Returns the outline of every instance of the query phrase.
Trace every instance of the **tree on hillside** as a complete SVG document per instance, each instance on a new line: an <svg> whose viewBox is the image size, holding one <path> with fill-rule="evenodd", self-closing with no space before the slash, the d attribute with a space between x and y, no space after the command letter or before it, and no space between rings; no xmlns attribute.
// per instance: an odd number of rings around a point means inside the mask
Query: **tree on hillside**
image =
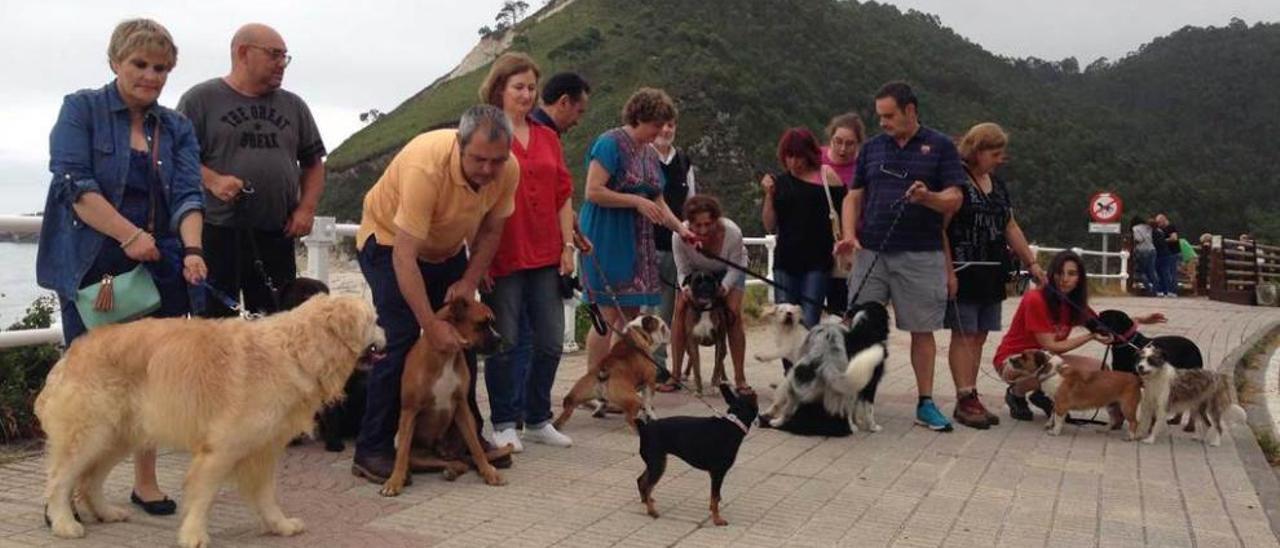
<svg viewBox="0 0 1280 548"><path fill-rule="evenodd" d="M529 6L528 3L522 0L508 0L504 2L502 7L495 18L499 25L505 24L505 28L513 28L523 17Z"/></svg>
<svg viewBox="0 0 1280 548"><path fill-rule="evenodd" d="M377 109L371 109L368 111L360 113L359 118L361 122L368 123L373 123L387 114Z"/></svg>

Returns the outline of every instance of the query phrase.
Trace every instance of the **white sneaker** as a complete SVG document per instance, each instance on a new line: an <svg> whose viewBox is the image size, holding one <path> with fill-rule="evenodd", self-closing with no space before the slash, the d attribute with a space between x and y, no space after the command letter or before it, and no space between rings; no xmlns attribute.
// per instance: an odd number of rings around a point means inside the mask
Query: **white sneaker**
<svg viewBox="0 0 1280 548"><path fill-rule="evenodd" d="M493 444L498 447L502 447L509 444L512 445L512 452L519 453L523 451L523 446L515 429L510 428L503 430L494 432L493 437Z"/></svg>
<svg viewBox="0 0 1280 548"><path fill-rule="evenodd" d="M571 447L573 442L571 438L557 431L551 423L547 423L543 427L536 429L526 428L524 434L525 440L557 447Z"/></svg>

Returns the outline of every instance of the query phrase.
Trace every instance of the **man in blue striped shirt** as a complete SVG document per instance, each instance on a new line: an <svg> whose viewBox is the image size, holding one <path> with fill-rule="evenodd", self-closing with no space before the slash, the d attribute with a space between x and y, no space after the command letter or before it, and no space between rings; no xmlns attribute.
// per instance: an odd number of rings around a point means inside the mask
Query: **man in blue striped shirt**
<svg viewBox="0 0 1280 548"><path fill-rule="evenodd" d="M851 304L892 301L897 328L911 333L911 360L918 386L917 423L937 431L952 431L952 425L931 400L936 349L933 331L941 329L948 297L947 276L948 263L944 251L943 216L960 208L966 176L954 143L944 134L919 124L918 101L908 84L891 81L875 95L875 106L883 133L865 143L859 153L850 190L843 203L843 233L847 237L836 244L836 254L855 252L855 265L850 277Z"/></svg>

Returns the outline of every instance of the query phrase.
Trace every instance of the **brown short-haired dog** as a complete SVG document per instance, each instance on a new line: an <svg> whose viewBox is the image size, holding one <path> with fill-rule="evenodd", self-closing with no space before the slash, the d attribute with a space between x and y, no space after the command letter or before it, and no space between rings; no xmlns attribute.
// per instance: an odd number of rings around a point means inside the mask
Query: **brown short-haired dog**
<svg viewBox="0 0 1280 548"><path fill-rule="evenodd" d="M654 349L668 341L670 332L663 320L651 315L640 315L625 326L622 338L614 342L608 353L595 369L590 368L575 384L563 401L563 410L553 423L558 430L570 418L575 408L582 403L594 400L598 402L597 414L606 402L622 409L628 424L634 429L637 417L642 410L651 418L655 418L651 402L656 383L656 367L651 356ZM637 396L637 389L643 389L643 398Z"/></svg>
<svg viewBox="0 0 1280 548"><path fill-rule="evenodd" d="M1058 435L1069 411L1102 408L1118 402L1124 418L1129 424L1127 440L1137 439L1137 416L1138 406L1141 399L1141 383L1138 377L1130 373L1105 370L1091 371L1082 371L1075 367L1068 366L1060 362L1060 358L1055 358L1057 371L1061 381L1054 397L1054 413L1046 425L1050 435ZM1112 429L1119 429L1118 417L1113 417Z"/></svg>
<svg viewBox="0 0 1280 548"><path fill-rule="evenodd" d="M411 454L416 428L419 440L425 438L433 444L440 443L449 431L459 433L467 446L478 472L490 486L506 483L486 456L477 436L476 422L466 401L470 375L462 352L444 353L434 350L425 335L417 341L407 354L401 382L400 415L396 439L396 458L392 474L384 484L381 494L385 496L397 496L409 482ZM483 353L492 353L501 341L495 327L492 310L481 302L465 298L457 298L447 303L438 316L456 328L470 349ZM463 461L433 461L415 458L415 465L443 467L445 479L453 480L468 470L468 464ZM419 418L426 424L416 425Z"/></svg>

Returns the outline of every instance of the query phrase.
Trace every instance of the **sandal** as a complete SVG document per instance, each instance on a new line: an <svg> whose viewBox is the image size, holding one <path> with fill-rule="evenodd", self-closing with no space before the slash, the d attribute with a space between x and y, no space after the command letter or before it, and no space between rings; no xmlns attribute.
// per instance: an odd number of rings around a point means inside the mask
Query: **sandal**
<svg viewBox="0 0 1280 548"><path fill-rule="evenodd" d="M668 381L658 385L655 390L662 393L673 393L678 391L682 388L679 383L673 379L669 379Z"/></svg>
<svg viewBox="0 0 1280 548"><path fill-rule="evenodd" d="M147 514L159 516L168 515L173 515L176 511L176 503L167 496L160 500L148 501L143 501L135 492L131 492L130 500L133 504L142 508Z"/></svg>

